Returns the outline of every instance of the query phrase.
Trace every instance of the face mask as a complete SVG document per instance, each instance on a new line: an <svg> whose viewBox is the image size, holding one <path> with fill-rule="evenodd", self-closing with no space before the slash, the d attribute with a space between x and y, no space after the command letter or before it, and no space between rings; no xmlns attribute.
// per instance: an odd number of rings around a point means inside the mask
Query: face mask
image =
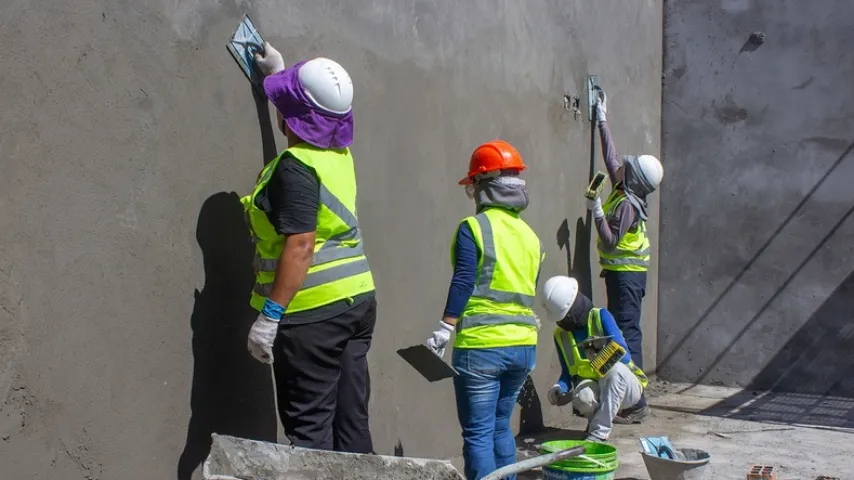
<svg viewBox="0 0 854 480"><path fill-rule="evenodd" d="M469 185L465 185L465 190L466 196L470 199L474 199L475 191L475 186L472 184L467 184Z"/></svg>
<svg viewBox="0 0 854 480"><path fill-rule="evenodd" d="M592 301L584 295L579 293L569 310L567 314L562 320L558 322L558 325L565 330L576 330L586 328L589 314L593 307Z"/></svg>
<svg viewBox="0 0 854 480"><path fill-rule="evenodd" d="M568 313L561 321L557 322L558 326L564 330L571 331L577 330L585 328L587 323L586 318L581 318L574 316Z"/></svg>

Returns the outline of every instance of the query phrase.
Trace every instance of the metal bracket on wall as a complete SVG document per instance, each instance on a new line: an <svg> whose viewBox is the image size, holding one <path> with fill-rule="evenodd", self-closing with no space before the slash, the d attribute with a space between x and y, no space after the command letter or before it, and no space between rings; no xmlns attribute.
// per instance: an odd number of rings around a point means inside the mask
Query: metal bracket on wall
<svg viewBox="0 0 854 480"><path fill-rule="evenodd" d="M588 101L588 120L593 121L594 119L594 108L598 99L598 93L600 89L598 77L597 75L590 75L586 77L586 86Z"/></svg>

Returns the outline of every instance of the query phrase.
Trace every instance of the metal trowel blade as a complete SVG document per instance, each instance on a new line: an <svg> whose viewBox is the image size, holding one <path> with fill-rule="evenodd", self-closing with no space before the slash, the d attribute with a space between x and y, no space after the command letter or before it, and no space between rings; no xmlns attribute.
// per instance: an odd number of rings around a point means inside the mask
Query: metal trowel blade
<svg viewBox="0 0 854 480"><path fill-rule="evenodd" d="M263 53L264 40L252 22L248 15L244 15L228 42L227 49L252 85L258 89L262 86L263 76L255 64L254 54L257 52Z"/></svg>
<svg viewBox="0 0 854 480"><path fill-rule="evenodd" d="M429 382L433 382L458 375L458 372L444 361L424 344L417 345L398 350L397 353Z"/></svg>

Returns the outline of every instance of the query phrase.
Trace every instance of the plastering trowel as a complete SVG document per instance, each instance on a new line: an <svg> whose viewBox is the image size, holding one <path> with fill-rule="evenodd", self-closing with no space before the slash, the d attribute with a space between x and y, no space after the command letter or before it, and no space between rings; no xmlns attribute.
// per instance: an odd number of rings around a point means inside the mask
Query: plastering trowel
<svg viewBox="0 0 854 480"><path fill-rule="evenodd" d="M458 375L458 372L444 361L429 348L423 344L413 346L398 350L397 353L429 382L433 382Z"/></svg>
<svg viewBox="0 0 854 480"><path fill-rule="evenodd" d="M257 67L254 57L255 53L264 53L264 47L265 43L263 39L252 22L248 15L244 15L241 21L227 44L227 49L252 85L259 93L263 94L262 82L264 77Z"/></svg>

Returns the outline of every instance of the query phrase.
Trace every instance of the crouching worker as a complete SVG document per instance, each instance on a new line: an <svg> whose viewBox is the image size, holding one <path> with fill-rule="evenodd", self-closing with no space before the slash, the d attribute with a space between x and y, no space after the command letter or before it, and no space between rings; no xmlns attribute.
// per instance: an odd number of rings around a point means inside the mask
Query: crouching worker
<svg viewBox="0 0 854 480"><path fill-rule="evenodd" d="M608 441L617 412L633 405L639 401L648 382L646 375L633 362L624 338L612 315L607 309L594 307L592 301L578 290L578 284L575 279L564 276L554 276L544 283L542 300L551 320L555 320L558 326L554 332L554 341L559 352L562 374L559 380L548 393L548 401L553 405L563 405L570 403L589 421L586 441ZM611 352L612 363L605 361ZM614 358L624 352L618 361Z"/></svg>

